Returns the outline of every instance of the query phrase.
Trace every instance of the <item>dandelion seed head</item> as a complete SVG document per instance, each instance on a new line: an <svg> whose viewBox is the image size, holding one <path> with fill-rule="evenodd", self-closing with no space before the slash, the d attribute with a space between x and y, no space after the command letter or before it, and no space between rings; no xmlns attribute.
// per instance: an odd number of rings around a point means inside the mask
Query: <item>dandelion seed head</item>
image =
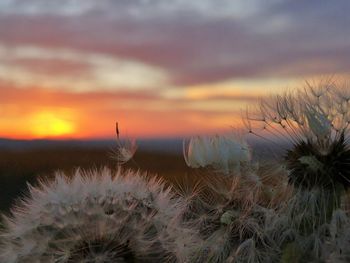
<svg viewBox="0 0 350 263"><path fill-rule="evenodd" d="M175 197L165 185L157 179L148 179L138 172L118 170L117 174L107 169L99 171L84 172L79 169L71 180L63 174L57 174L54 182L41 182L39 187L30 186L30 197L22 201L21 205L13 209L11 217L5 217L4 229L1 234L0 261L9 263L26 262L126 262L142 260L146 262L173 260L183 261L187 256L186 244L190 247L192 240L195 236L191 234L189 229L180 227L181 222L179 218L186 204L180 199ZM178 252L179 247L183 248Z"/></svg>
<svg viewBox="0 0 350 263"><path fill-rule="evenodd" d="M189 219L190 223L197 230L204 240L199 252L200 256L193 262L232 262L263 262L267 262L269 259L277 257L279 252L278 245L270 238L272 230L267 234L266 228L267 224L271 217L272 209L265 208L257 204L257 201L263 192L257 194L256 196L252 195L254 182L250 182L246 176L243 174L239 177L230 178L223 176L223 180L216 179L211 181L209 186L213 195L208 204L205 200L198 202L199 206L193 209L195 215ZM243 249L246 240L252 239L254 243L254 256ZM261 181L265 184L265 178Z"/></svg>
<svg viewBox="0 0 350 263"><path fill-rule="evenodd" d="M273 98L261 101L258 113L251 117L247 116L248 122L251 122L250 126L255 126L251 123L259 123L263 122L266 128L264 131L256 131L252 133L264 138L272 136L286 145L289 145L284 156L284 160L287 170L289 170L289 182L297 187L310 188L317 186L323 187L331 191L338 190L342 187L346 190L350 185L350 151L348 143L349 133L349 119L350 107L346 89L342 84L337 83L331 79L325 79L319 82L306 82L306 86L302 89L291 91ZM258 119L255 115L259 115L263 117Z"/></svg>
<svg viewBox="0 0 350 263"><path fill-rule="evenodd" d="M290 91L272 98L262 100L255 114L247 114L246 122L251 134L255 135L277 145L277 147L286 146L285 153L278 161L282 163L287 172L290 194L277 210L279 215L268 222L272 226L266 230L273 240L278 240L285 256L292 251L304 257L306 261L325 262L347 262L350 258L345 246L340 244L349 244L349 237L344 234L339 234L340 225L348 225L348 215L341 212L342 196L350 187L350 165L349 131L350 95L349 90L344 85L334 82L331 78L317 83L306 82L304 89ZM281 183L276 187L260 188L267 198L274 195L273 191L285 184ZM331 251L331 255L327 252Z"/></svg>
<svg viewBox="0 0 350 263"><path fill-rule="evenodd" d="M305 142L303 141L294 146L294 148L288 151L286 156L287 168L290 172L289 174L290 182L294 183L296 186L306 188L311 188L315 186L319 186L330 190L335 189L340 186L346 189L350 187L350 151L343 135L342 134L339 138L331 142L326 152L320 150L311 142Z"/></svg>

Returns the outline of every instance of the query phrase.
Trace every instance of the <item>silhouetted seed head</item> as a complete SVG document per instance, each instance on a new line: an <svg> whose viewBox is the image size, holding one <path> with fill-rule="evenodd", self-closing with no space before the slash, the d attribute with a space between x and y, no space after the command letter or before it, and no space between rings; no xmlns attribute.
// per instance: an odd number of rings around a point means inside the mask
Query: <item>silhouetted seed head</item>
<svg viewBox="0 0 350 263"><path fill-rule="evenodd" d="M286 145L292 145L287 151L285 155L286 166L290 173L290 183L296 184L295 186L304 188L321 187L325 189L332 190L339 187L348 188L350 184L350 151L347 140L349 132L350 108L350 102L348 95L347 87L337 84L330 79L315 84L307 82L304 89L275 96L269 100L262 100L257 114L248 117L247 122L250 130L254 130L252 127L253 123L262 124L264 128L261 132L255 131L252 133L265 138L272 136L272 141L279 140Z"/></svg>
<svg viewBox="0 0 350 263"><path fill-rule="evenodd" d="M344 133L339 138L329 143L328 152L320 151L318 146L314 143L310 141L301 141L295 144L293 148L287 152L286 158L287 167L290 171L289 176L290 182L295 184L296 186L308 189L317 186L331 190L339 186L341 186L348 190L350 183L350 150L344 138Z"/></svg>
<svg viewBox="0 0 350 263"><path fill-rule="evenodd" d="M288 258L294 262L343 262L350 262L344 255L333 257L326 253L334 253L340 247L343 252L345 246L350 244L345 239L350 236L342 235L342 239L336 239L339 244L333 243L330 233L337 232L329 229L334 227L334 217L333 213L342 207L342 197L350 185L350 150L348 141L349 135L350 113L349 87L335 82L330 78L315 84L307 82L306 88L291 91L284 94L262 100L256 113L248 114L245 123L250 133L267 140L278 149L285 150L278 160L287 170L289 184L293 194L289 196L287 202L278 209L278 216L272 222L272 233L269 229L270 237L274 240L279 240L283 263ZM343 215L340 221L349 221L349 214ZM340 213L335 217L340 219ZM332 242L334 247L330 248ZM276 232L275 228L280 230Z"/></svg>

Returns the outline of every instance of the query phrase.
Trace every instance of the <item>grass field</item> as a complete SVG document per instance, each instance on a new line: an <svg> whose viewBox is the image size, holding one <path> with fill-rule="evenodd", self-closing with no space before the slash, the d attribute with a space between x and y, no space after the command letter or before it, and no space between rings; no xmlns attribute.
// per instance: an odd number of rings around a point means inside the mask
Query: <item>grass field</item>
<svg viewBox="0 0 350 263"><path fill-rule="evenodd" d="M57 170L63 171L70 174L78 167L86 169L94 169L106 166L112 168L117 168L117 163L114 159L110 149L102 148L77 148L64 147L60 148L46 148L21 151L0 150L0 211L7 213L16 200L27 193L27 183L35 184L38 177L45 178L51 178ZM154 174L156 174L170 180L175 180L185 174L191 173L191 169L187 168L182 156L168 153L138 151L130 162L123 166L127 168L139 169Z"/></svg>

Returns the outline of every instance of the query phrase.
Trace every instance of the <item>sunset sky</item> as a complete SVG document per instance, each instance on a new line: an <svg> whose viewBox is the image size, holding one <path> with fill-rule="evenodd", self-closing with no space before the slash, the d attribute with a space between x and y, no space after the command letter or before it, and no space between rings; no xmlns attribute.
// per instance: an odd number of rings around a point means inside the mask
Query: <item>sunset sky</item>
<svg viewBox="0 0 350 263"><path fill-rule="evenodd" d="M132 137L144 138L184 136L192 134L213 133L231 129L231 126L239 125L240 110L255 103L258 98L267 94L297 87L306 79L314 79L331 74L346 78L350 72L350 0L323 1L317 0L300 1L296 0L75 0L0 0L0 137L11 138L108 138L114 136L114 123L119 122L122 134Z"/></svg>

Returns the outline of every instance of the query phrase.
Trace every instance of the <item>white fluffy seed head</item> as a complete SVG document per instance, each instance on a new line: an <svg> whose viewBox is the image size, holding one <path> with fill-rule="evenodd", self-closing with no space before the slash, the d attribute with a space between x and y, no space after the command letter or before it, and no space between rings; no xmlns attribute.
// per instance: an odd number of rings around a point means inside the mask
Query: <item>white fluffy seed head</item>
<svg viewBox="0 0 350 263"><path fill-rule="evenodd" d="M199 136L191 138L188 142L184 141L184 145L183 149L185 161L189 167L195 168L211 166L225 174L234 173L239 173L241 164L250 161L251 157L250 149L245 141L236 139L232 136L222 136L216 135L211 137L201 137Z"/></svg>
<svg viewBox="0 0 350 263"><path fill-rule="evenodd" d="M254 187L255 183L251 181L243 175L238 177L217 176L213 180L209 180L208 185L210 200L203 198L201 202L197 202L192 208L193 215L188 217L189 222L204 240L200 247L197 248L198 252L198 256L194 258L193 262L268 262L272 259L278 258L279 252L279 244L273 239L280 236L277 232L280 228L275 227L271 227L270 223L275 215L274 209L268 209L257 203L258 202L265 203L260 200L263 193L258 191ZM263 184L268 183L262 177ZM251 243L244 243L250 238ZM254 249L252 247L247 245L252 245Z"/></svg>
<svg viewBox="0 0 350 263"><path fill-rule="evenodd" d="M118 170L115 175L110 169L104 169L100 171L83 172L78 169L72 180L62 174L58 174L53 182L40 182L39 187L30 187L30 197L22 201L21 205L13 209L11 217L5 217L4 230L1 234L0 262L14 263L29 262L88 262L92 258L107 263L125 259L156 261L170 260L185 261L188 255L187 242L191 243L194 236L189 234L189 230L182 231L180 216L185 206L182 200L176 198L162 182L156 179L147 179L138 172Z"/></svg>

